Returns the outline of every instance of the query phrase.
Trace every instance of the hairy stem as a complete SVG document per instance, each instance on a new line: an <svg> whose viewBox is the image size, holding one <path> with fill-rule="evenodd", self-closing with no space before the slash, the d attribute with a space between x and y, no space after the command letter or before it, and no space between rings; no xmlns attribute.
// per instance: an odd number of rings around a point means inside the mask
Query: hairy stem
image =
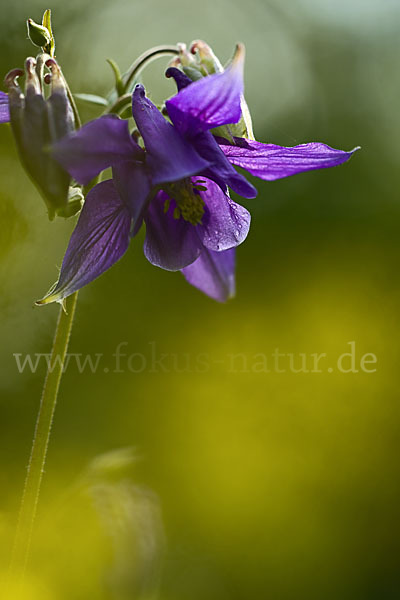
<svg viewBox="0 0 400 600"><path fill-rule="evenodd" d="M10 568L11 576L23 579L29 556L32 534L48 446L57 399L61 379L71 331L78 295L77 291L66 300L65 308L61 307L56 328L52 351L42 394L29 463L24 488Z"/></svg>

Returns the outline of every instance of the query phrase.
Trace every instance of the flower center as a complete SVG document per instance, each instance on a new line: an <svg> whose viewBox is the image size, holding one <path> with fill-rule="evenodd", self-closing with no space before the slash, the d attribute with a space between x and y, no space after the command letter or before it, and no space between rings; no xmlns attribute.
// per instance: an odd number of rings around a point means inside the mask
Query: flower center
<svg viewBox="0 0 400 600"><path fill-rule="evenodd" d="M194 225L201 224L205 209L205 205L204 201L200 195L200 190L207 190L202 180L193 181L189 179L185 179L178 182L170 183L165 186L165 191L176 203L176 207L173 215L176 220L181 217L186 221ZM169 205L169 199L165 204L165 212L167 212Z"/></svg>

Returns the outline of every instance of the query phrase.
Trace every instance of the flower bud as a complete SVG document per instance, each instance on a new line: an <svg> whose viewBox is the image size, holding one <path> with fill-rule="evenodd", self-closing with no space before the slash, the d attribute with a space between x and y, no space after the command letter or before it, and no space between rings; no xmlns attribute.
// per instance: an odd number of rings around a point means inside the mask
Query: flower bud
<svg viewBox="0 0 400 600"><path fill-rule="evenodd" d="M176 67L180 66L183 71L193 82L207 76L222 73L224 69L221 63L209 45L201 40L196 40L192 42L188 51L185 44L181 43L177 44L179 51L178 57L170 65ZM213 131L214 134L232 141L232 137L244 137L248 139L254 140L254 135L250 113L243 95L241 101L242 116L239 122L232 124L219 127ZM244 60L245 48L243 44L237 44L232 62Z"/></svg>
<svg viewBox="0 0 400 600"><path fill-rule="evenodd" d="M188 51L185 43L178 43L177 45L179 52L177 57L169 66L181 66L184 71L192 80L196 80L202 77L216 73L223 72L223 67L209 45L199 39L191 43L189 50Z"/></svg>
<svg viewBox="0 0 400 600"><path fill-rule="evenodd" d="M210 46L201 40L197 40L192 42L190 48L190 52L197 57L198 62L205 70L207 75L220 72L224 70L221 63L212 50Z"/></svg>
<svg viewBox="0 0 400 600"><path fill-rule="evenodd" d="M56 141L68 133L73 129L73 115L66 91L63 77L55 60L50 58L47 62L52 74L51 81L51 94L47 100L43 97L41 82L37 73L35 59L27 58L25 65L25 96L18 85L18 79L24 72L20 70L12 70L4 80L9 92L10 120L20 159L26 171L38 189L45 201L50 219L65 208L68 202L68 195L70 180L70 176L53 158L51 154L51 146Z"/></svg>
<svg viewBox="0 0 400 600"><path fill-rule="evenodd" d="M32 43L36 46L44 48L51 44L51 35L47 28L42 25L37 24L36 22L31 19L27 19L27 24L28 36Z"/></svg>
<svg viewBox="0 0 400 600"><path fill-rule="evenodd" d="M176 59L183 67L192 67L197 68L196 60L194 56L188 51L185 43L177 43L177 46L179 53Z"/></svg>

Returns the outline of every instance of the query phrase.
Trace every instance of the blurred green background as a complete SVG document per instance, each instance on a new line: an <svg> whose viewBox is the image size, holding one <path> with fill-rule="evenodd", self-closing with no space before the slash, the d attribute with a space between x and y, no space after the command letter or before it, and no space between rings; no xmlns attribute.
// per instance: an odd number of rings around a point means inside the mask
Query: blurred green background
<svg viewBox="0 0 400 600"><path fill-rule="evenodd" d="M64 375L50 447L28 577L29 599L107 600L148 599L175 600L312 599L390 600L400 597L399 556L399 325L400 321L398 147L400 133L399 6L398 0L204 0L200 4L173 0L95 2L54 0L51 6L59 60L74 92L107 93L113 81L105 59L112 56L124 70L144 50L157 44L205 39L224 62L231 56L235 42L242 40L247 47L246 92L258 140L287 145L319 140L341 149L363 146L348 165L271 183L257 182L259 198L244 202L253 215L251 235L238 252L237 297L226 305L217 304L186 284L182 276L154 268L143 258L141 236L120 263L81 293L70 349L71 353L103 355L97 373L82 372L72 363ZM44 374L44 362L35 373L19 373L13 354L49 353L57 312L55 305L36 310L32 305L56 279L73 221L47 221L44 204L20 167L9 126L0 129L0 286L0 389L1 399L0 546L1 572L6 570ZM39 19L46 6L36 0L4 3L0 18L0 71L4 74L35 52L26 37L25 18ZM299 354L327 353L321 373L255 372L255 355L271 356L277 348L300 363ZM155 100L173 93L172 82L162 79L166 62L161 60L147 69L143 80ZM336 357L348 351L353 340L359 373L341 373L335 366ZM358 366L365 352L377 355L376 372L366 374ZM139 356L121 358L121 369L114 369L116 347L125 341L120 353ZM165 370L151 360L167 354ZM83 108L85 120L97 114Z"/></svg>

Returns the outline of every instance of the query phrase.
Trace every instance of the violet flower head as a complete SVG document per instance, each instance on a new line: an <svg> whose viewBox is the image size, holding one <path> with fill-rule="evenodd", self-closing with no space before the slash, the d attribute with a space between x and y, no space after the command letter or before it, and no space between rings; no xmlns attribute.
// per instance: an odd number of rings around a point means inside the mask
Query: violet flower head
<svg viewBox="0 0 400 600"><path fill-rule="evenodd" d="M123 256L131 240L145 222L146 228L144 251L146 258L153 264L167 270L182 272L188 282L216 300L225 301L235 293L235 248L246 239L250 224L250 212L229 197L229 188L245 198L255 198L257 190L234 166L239 166L261 179L270 181L306 171L340 165L348 160L354 151L346 152L315 142L288 148L257 142L252 138L233 135L244 113L243 81L244 47L240 44L227 70L193 80L177 68L169 68L166 75L174 78L179 92L165 103L169 121L146 96L143 85L137 85L132 95L132 114L142 141L141 146L129 132L128 122L110 114L88 123L80 130L64 138L54 146L54 156L76 181L85 186L105 168L112 167L112 178L95 186L88 195L65 255L58 281L48 295L37 303L59 302L100 275Z"/></svg>
<svg viewBox="0 0 400 600"><path fill-rule="evenodd" d="M8 123L10 120L9 101L8 94L5 93L0 91L0 123Z"/></svg>

